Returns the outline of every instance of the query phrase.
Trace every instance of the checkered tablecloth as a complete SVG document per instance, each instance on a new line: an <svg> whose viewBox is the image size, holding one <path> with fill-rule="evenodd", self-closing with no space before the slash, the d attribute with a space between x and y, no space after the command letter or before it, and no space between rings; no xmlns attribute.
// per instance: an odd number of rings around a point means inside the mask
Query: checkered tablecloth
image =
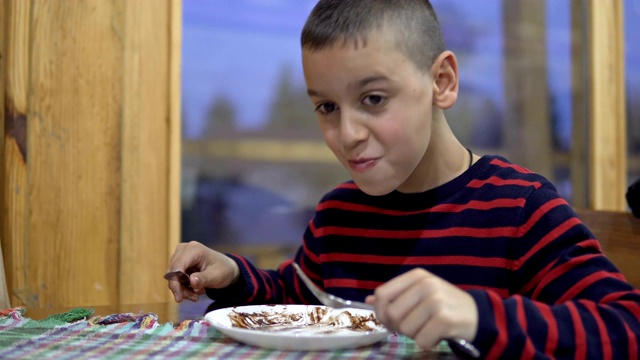
<svg viewBox="0 0 640 360"><path fill-rule="evenodd" d="M160 324L156 315L152 313L129 313L73 319L71 314L39 320L28 319L24 307L0 311L0 359L135 359L139 358L150 359L198 359L306 359L405 359L442 358L448 356L442 353L422 351L411 339L393 334L386 340L371 346L355 349L327 351L301 352L283 351L264 349L241 344L225 336L202 319L188 320L176 325L171 323Z"/></svg>

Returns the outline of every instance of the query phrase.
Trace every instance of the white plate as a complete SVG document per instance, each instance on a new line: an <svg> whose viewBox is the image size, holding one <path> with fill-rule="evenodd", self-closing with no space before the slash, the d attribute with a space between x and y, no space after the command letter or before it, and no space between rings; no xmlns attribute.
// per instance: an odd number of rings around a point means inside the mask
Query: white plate
<svg viewBox="0 0 640 360"><path fill-rule="evenodd" d="M283 350L306 351L353 348L373 344L387 338L390 333L380 324L369 319L374 316L372 311L359 309L332 309L324 306L308 305L257 305L255 306L241 306L221 309L210 312L205 315L205 320L224 334L239 342L260 347ZM267 322L269 326L260 326L259 322Z"/></svg>

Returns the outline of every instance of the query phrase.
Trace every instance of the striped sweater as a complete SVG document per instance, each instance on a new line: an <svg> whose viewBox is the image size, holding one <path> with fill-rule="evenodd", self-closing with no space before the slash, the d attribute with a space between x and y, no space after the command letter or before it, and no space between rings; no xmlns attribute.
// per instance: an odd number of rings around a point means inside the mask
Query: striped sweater
<svg viewBox="0 0 640 360"><path fill-rule="evenodd" d="M637 359L640 352L640 291L631 286L617 269L602 253L598 241L547 179L498 156L484 156L459 177L437 188L418 194L391 193L383 196L368 196L352 182L342 184L324 196L317 206L315 215L309 224L295 258L284 263L276 270L258 269L241 256L229 254L241 268L241 280L228 288L206 291L218 306L275 303L318 303L295 275L290 261L297 261L319 286L338 296L361 301L379 285L414 267L421 267L468 291L474 298L479 311L479 327L474 344L486 358L527 359L550 358Z"/></svg>

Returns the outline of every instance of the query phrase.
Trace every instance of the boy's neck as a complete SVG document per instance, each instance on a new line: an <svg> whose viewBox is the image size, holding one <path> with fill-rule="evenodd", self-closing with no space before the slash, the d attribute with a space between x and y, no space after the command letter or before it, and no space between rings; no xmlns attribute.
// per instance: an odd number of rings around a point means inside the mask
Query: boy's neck
<svg viewBox="0 0 640 360"><path fill-rule="evenodd" d="M464 173L469 167L470 160L468 151L459 141L454 134L448 124L441 110L434 113L431 136L429 145L420 163L412 176L416 176L419 180L415 182L416 187L412 189L406 189L398 188L398 191L407 193L416 192L423 192L435 188L452 180Z"/></svg>

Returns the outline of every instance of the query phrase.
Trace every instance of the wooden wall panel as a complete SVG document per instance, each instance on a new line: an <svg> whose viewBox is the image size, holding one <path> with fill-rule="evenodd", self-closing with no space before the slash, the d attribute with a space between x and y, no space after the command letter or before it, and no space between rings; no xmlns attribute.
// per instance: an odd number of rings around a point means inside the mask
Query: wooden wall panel
<svg viewBox="0 0 640 360"><path fill-rule="evenodd" d="M113 27L123 9L124 1L37 1L33 9L30 81L31 85L28 140L28 221L27 255L28 287L37 296L28 305L47 306L97 304L110 304L118 301L118 245L120 233L121 131L120 119L123 99L122 82L123 49L121 36Z"/></svg>
<svg viewBox="0 0 640 360"><path fill-rule="evenodd" d="M3 225L0 221L0 307L5 308L10 307L9 295L6 280L4 258L1 243L2 245L3 232L2 234ZM0 98L4 99L6 87L5 82L5 70L6 72L4 53L5 55L5 41L4 36L0 35ZM5 30L5 16L6 10L3 3L0 3L0 34L4 34ZM0 159L3 159L4 145L4 126L0 126ZM4 182L2 172L2 166L0 166L0 187L3 186ZM0 119L4 119L4 106L0 106ZM0 203L3 204L2 195L3 192L0 188ZM0 204L0 210L0 211L4 210Z"/></svg>
<svg viewBox="0 0 640 360"><path fill-rule="evenodd" d="M32 301L34 297L28 290L26 281L28 274L25 264L27 260L25 254L26 244L26 215L27 173L26 169L27 149L27 129L29 66L30 10L30 1L4 1L0 6L3 16L3 26L2 66L4 95L1 99L3 112L3 127L2 158L0 162L0 236L2 244L6 278L11 303L15 305Z"/></svg>
<svg viewBox="0 0 640 360"><path fill-rule="evenodd" d="M30 307L83 306L157 302L169 300L169 292L162 276L179 235L179 209L169 207L179 203L180 136L179 131L179 54L180 0L162 1L91 0L43 1L6 0L0 4L2 14L1 53L4 125L0 170L0 213L1 237L12 304Z"/></svg>

